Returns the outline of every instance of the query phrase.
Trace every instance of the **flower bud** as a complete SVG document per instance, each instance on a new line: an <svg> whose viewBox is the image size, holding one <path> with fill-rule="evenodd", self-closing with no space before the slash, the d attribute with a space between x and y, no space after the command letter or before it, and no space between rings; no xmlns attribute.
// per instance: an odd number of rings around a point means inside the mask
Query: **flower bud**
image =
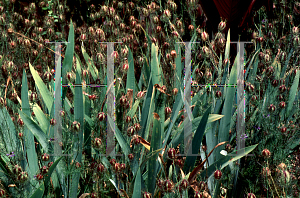
<svg viewBox="0 0 300 198"><path fill-rule="evenodd" d="M43 179L43 175L39 173L40 174L38 174L35 176L37 180L42 180Z"/></svg>
<svg viewBox="0 0 300 198"><path fill-rule="evenodd" d="M287 128L283 126L280 131L282 132L280 133L285 133L287 130Z"/></svg>
<svg viewBox="0 0 300 198"><path fill-rule="evenodd" d="M22 172L22 170L21 166L17 165L16 164L13 168L13 173L17 175Z"/></svg>

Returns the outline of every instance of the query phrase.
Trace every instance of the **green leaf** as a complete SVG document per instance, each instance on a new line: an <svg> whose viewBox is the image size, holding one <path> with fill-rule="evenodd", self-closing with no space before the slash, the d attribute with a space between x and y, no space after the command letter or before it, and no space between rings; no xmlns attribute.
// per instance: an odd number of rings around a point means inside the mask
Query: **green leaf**
<svg viewBox="0 0 300 198"><path fill-rule="evenodd" d="M95 82L97 80L98 76L98 71L94 64L93 60L92 60L86 52L86 49L85 51L83 44L81 47L83 56L88 66L88 71L90 71L92 76ZM76 57L78 57L79 61L80 59L76 53Z"/></svg>
<svg viewBox="0 0 300 198"><path fill-rule="evenodd" d="M223 113L224 117L225 118L221 119L218 137L218 142L228 141L229 140L229 136L230 124L232 115L233 103L235 96L236 88L234 87L229 87L225 88L227 89L225 97L225 101L223 109ZM239 52L235 60L234 65L231 70L229 81L229 84L237 84L237 64L240 57ZM223 147L224 150L225 146L225 145L219 146L221 147L216 148L216 157L217 161L221 156L220 152Z"/></svg>
<svg viewBox="0 0 300 198"><path fill-rule="evenodd" d="M139 105L140 100L136 100L134 104L130 110L127 114L127 116L128 116L132 118L133 118L133 117L136 112L137 108Z"/></svg>
<svg viewBox="0 0 300 198"><path fill-rule="evenodd" d="M49 120L45 115L41 109L37 104L34 104L33 107L33 111L37 120L39 124L39 125L45 134L47 134L47 130L49 126Z"/></svg>
<svg viewBox="0 0 300 198"><path fill-rule="evenodd" d="M133 193L132 198L140 198L141 196L141 172L140 167L138 170L135 178L134 189Z"/></svg>
<svg viewBox="0 0 300 198"><path fill-rule="evenodd" d="M186 158L185 163L183 169L184 172L187 173L189 172L191 168L193 168L196 161L197 156L193 156L196 155L200 152L199 151L202 140L206 127L209 115L209 114L211 111L211 107L209 107L204 114L194 136L192 140L192 144L189 148L188 152L188 156Z"/></svg>
<svg viewBox="0 0 300 198"><path fill-rule="evenodd" d="M59 162L63 157L62 155L60 158L59 158L49 167L47 175L45 177L44 183L47 188L49 181L50 183L50 178L55 169Z"/></svg>
<svg viewBox="0 0 300 198"><path fill-rule="evenodd" d="M159 66L158 57L158 47L153 43L151 47L151 74L154 86L156 84L157 84L161 86L162 86L161 75Z"/></svg>
<svg viewBox="0 0 300 198"><path fill-rule="evenodd" d="M45 153L48 153L48 148L47 137L46 135L38 125L28 116L22 111L18 110L21 118L24 122L24 124L28 127L29 131L33 134L41 145Z"/></svg>
<svg viewBox="0 0 300 198"><path fill-rule="evenodd" d="M153 195L155 188L156 176L157 162L158 153L157 153L149 159L148 170L148 192L152 193ZM154 118L152 134L150 148L150 152L152 152L161 148L161 124L159 120ZM160 119L162 119L161 117Z"/></svg>
<svg viewBox="0 0 300 198"><path fill-rule="evenodd" d="M62 68L62 82L63 84L67 84L67 80L65 77L67 73L67 72L71 71L73 63L74 50L75 44L74 33L74 29L73 24L71 19L70 26L70 28L68 38L68 42ZM62 93L63 91L62 98L62 102L63 100L64 101L66 95L68 87L62 87ZM64 102L63 103L64 106Z"/></svg>
<svg viewBox="0 0 300 198"><path fill-rule="evenodd" d="M32 75L34 79L35 83L38 88L44 102L48 110L48 112L50 112L52 108L53 100L54 102L53 97L42 80L39 75L30 63L29 62L29 67Z"/></svg>
<svg viewBox="0 0 300 198"><path fill-rule="evenodd" d="M74 163L78 162L82 165L82 151L83 139L83 135L84 121L83 123L84 113L83 100L82 87L80 86L76 86L75 88L74 109L74 115L75 119L74 120L80 123L80 130L74 135L73 146L73 157ZM75 172L72 176L70 193L70 197L72 198L72 197L76 198L77 197L78 187L80 176L80 172ZM81 80L79 70L80 65L77 64L76 77L76 85L81 84Z"/></svg>
<svg viewBox="0 0 300 198"><path fill-rule="evenodd" d="M236 155L236 151L231 152L229 155L225 156L222 155L222 157L214 163L210 165L207 169L200 173L200 177L205 178L206 176L210 177L217 169L221 170L227 166L231 162L233 162L245 156L254 150L258 145L259 144L256 144L239 150L237 152L238 154ZM230 154L234 154L235 156L229 156ZM243 151L245 152L240 152Z"/></svg>
<svg viewBox="0 0 300 198"><path fill-rule="evenodd" d="M135 83L136 79L135 81L134 66L134 62L133 55L130 49L131 48L128 48L129 52L128 59L129 68L127 74L126 91L127 93L128 89L132 89L133 91L133 99L134 101L135 91Z"/></svg>
<svg viewBox="0 0 300 198"><path fill-rule="evenodd" d="M122 149L122 153L123 152L125 153L125 157L126 155L127 157L130 152L130 148L121 132L118 128L119 127L115 126L115 135L118 142ZM107 117L110 125L113 130L114 126L113 128L114 125L114 122L110 116L108 115Z"/></svg>
<svg viewBox="0 0 300 198"><path fill-rule="evenodd" d="M4 143L6 150L7 153L14 152L16 151L17 147L17 143L19 142L17 139L17 131L16 131L14 123L13 123L9 114L6 108L4 107L0 107L0 125L1 131L0 129L1 134L1 137Z"/></svg>
<svg viewBox="0 0 300 198"><path fill-rule="evenodd" d="M298 87L299 83L299 80L300 70L297 70L296 77L295 75L294 81L292 85L289 93L289 97L286 113L287 116L285 117L289 117L289 116L294 105L293 103L294 103Z"/></svg>
<svg viewBox="0 0 300 198"><path fill-rule="evenodd" d="M38 165L38 161L37 154L35 148L34 136L32 134L27 126L25 126L24 129L25 142L26 154L28 162L29 168L29 177L32 178L33 178L36 173L37 173L39 168ZM23 69L22 88L21 93L22 107L22 111L25 114L29 117L30 117L30 109L28 97L28 91L27 76L25 70L26 69ZM37 183L35 179L33 182L35 186ZM32 187L29 187L29 191L31 188Z"/></svg>
<svg viewBox="0 0 300 198"><path fill-rule="evenodd" d="M35 192L29 197L32 198L39 198L43 197L44 192L45 188L44 183L42 183L39 187L39 188L35 190Z"/></svg>

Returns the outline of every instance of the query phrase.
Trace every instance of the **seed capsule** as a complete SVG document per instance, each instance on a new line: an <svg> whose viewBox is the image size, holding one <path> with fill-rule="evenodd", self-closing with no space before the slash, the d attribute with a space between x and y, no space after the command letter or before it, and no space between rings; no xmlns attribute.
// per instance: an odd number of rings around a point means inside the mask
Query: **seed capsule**
<svg viewBox="0 0 300 198"><path fill-rule="evenodd" d="M281 85L279 88L279 91L282 93L286 91L286 86L285 85Z"/></svg>
<svg viewBox="0 0 300 198"><path fill-rule="evenodd" d="M49 159L49 154L44 153L42 156L42 160L44 161L48 161Z"/></svg>
<svg viewBox="0 0 300 198"><path fill-rule="evenodd" d="M284 108L286 105L287 104L283 101L279 103L279 107L282 108Z"/></svg>
<svg viewBox="0 0 300 198"><path fill-rule="evenodd" d="M287 128L283 126L281 129L281 133L285 133L287 130Z"/></svg>
<svg viewBox="0 0 300 198"><path fill-rule="evenodd" d="M130 137L134 134L135 130L136 129L132 126L130 126L127 130L127 135Z"/></svg>
<svg viewBox="0 0 300 198"><path fill-rule="evenodd" d="M265 158L269 158L271 156L271 152L267 149L265 149L262 151L262 154Z"/></svg>
<svg viewBox="0 0 300 198"><path fill-rule="evenodd" d="M24 182L28 179L28 173L26 172L21 172L18 176L17 178L19 180L17 181Z"/></svg>
<svg viewBox="0 0 300 198"><path fill-rule="evenodd" d="M75 120L72 124L72 127L71 128L76 132L78 132L80 129L80 123L76 121Z"/></svg>
<svg viewBox="0 0 300 198"><path fill-rule="evenodd" d="M221 21L218 26L218 29L220 32L224 30L226 26L226 22L222 21Z"/></svg>
<svg viewBox="0 0 300 198"><path fill-rule="evenodd" d="M133 160L134 156L133 154L129 154L128 157L129 160Z"/></svg>
<svg viewBox="0 0 300 198"><path fill-rule="evenodd" d="M256 196L252 193L248 193L247 196L247 198L256 198Z"/></svg>
<svg viewBox="0 0 300 198"><path fill-rule="evenodd" d="M222 96L222 92L220 91L216 91L215 96L217 97L215 98L220 98Z"/></svg>
<svg viewBox="0 0 300 198"><path fill-rule="evenodd" d="M152 198L152 195L148 192L144 192L143 197L144 198Z"/></svg>
<svg viewBox="0 0 300 198"><path fill-rule="evenodd" d="M169 148L168 151L168 157L173 160L174 158L175 160L175 156L176 152L174 148Z"/></svg>
<svg viewBox="0 0 300 198"><path fill-rule="evenodd" d="M174 185L172 181L168 180L167 179L164 183L165 191L168 192L172 192Z"/></svg>
<svg viewBox="0 0 300 198"><path fill-rule="evenodd" d="M41 169L41 172L44 174L48 173L48 167L47 166L43 166Z"/></svg>
<svg viewBox="0 0 300 198"><path fill-rule="evenodd" d="M97 165L97 170L99 173L103 173L104 171L104 165L102 165L101 163Z"/></svg>
<svg viewBox="0 0 300 198"><path fill-rule="evenodd" d="M269 111L273 112L277 109L276 108L273 104L271 104L268 109L269 109Z"/></svg>
<svg viewBox="0 0 300 198"><path fill-rule="evenodd" d="M104 120L106 117L106 116L104 112L100 112L97 117L98 118L100 122Z"/></svg>
<svg viewBox="0 0 300 198"><path fill-rule="evenodd" d="M214 175L215 179L219 180L221 178L222 174L222 172L220 170L216 170L214 173Z"/></svg>
<svg viewBox="0 0 300 198"><path fill-rule="evenodd" d="M55 124L56 126L56 120L52 118L50 121L50 125L54 126Z"/></svg>
<svg viewBox="0 0 300 198"><path fill-rule="evenodd" d="M168 115L172 113L172 109L170 107L166 107L165 110L165 114Z"/></svg>
<svg viewBox="0 0 300 198"><path fill-rule="evenodd" d="M102 143L101 139L99 138L95 138L93 142L94 147L99 149Z"/></svg>

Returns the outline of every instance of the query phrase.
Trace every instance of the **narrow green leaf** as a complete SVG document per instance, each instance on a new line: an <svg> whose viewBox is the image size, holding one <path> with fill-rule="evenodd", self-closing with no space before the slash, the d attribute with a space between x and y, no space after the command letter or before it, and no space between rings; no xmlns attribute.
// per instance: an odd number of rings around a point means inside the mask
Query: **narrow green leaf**
<svg viewBox="0 0 300 198"><path fill-rule="evenodd" d="M49 119L46 117L44 113L41 109L37 104L34 104L33 107L33 111L37 120L39 124L39 125L45 134L47 134L47 130L49 126L50 122L49 124Z"/></svg>
<svg viewBox="0 0 300 198"><path fill-rule="evenodd" d="M221 119L218 137L218 142L228 141L229 139L229 132L231 119L232 115L233 103L235 96L236 88L234 87L228 87L225 89L227 89L225 97L225 101L223 111L224 118L222 119ZM240 56L239 53L238 53L233 66L230 73L229 84L237 84L237 64ZM225 145L219 146L221 147L216 148L216 160L220 159L221 156L220 151L225 148Z"/></svg>
<svg viewBox="0 0 300 198"><path fill-rule="evenodd" d="M214 163L210 165L207 169L200 173L200 176L203 178L207 177L206 176L210 177L217 169L221 170L227 166L230 162L233 162L245 156L254 150L258 145L259 144L257 144L239 150L238 152L239 154L235 156L231 156L227 155L228 156L223 156L218 160ZM234 154L237 152L235 151L234 151L229 154ZM244 151L242 150L246 151L244 153L239 151Z"/></svg>
<svg viewBox="0 0 300 198"><path fill-rule="evenodd" d="M43 197L43 196L45 189L44 183L42 183L39 187L39 188L35 190L35 192L29 197L32 198L39 198Z"/></svg>
<svg viewBox="0 0 300 198"><path fill-rule="evenodd" d="M204 114L194 136L192 140L192 144L189 148L188 155L186 158L185 163L183 169L184 172L186 173L190 172L190 169L193 168L196 161L197 156L194 156L194 155L199 153L199 151L202 140L206 127L209 115L209 114L211 111L211 107L209 107Z"/></svg>
<svg viewBox="0 0 300 198"><path fill-rule="evenodd" d="M129 52L128 59L129 68L127 72L127 78L126 87L126 91L127 93L128 89L132 89L133 91L133 98L134 100L135 92L135 83L136 79L135 81L134 66L134 62L133 55L130 49L131 48L128 48Z"/></svg>
<svg viewBox="0 0 300 198"><path fill-rule="evenodd" d="M33 134L41 145L45 153L48 153L48 148L47 137L46 135L40 127L28 116L22 111L18 110L21 118L24 122L24 124L28 127L29 131Z"/></svg>
<svg viewBox="0 0 300 198"><path fill-rule="evenodd" d="M137 108L139 105L140 100L136 100L134 104L130 110L127 114L127 116L131 117L131 118L135 115Z"/></svg>
<svg viewBox="0 0 300 198"><path fill-rule="evenodd" d="M46 86L39 75L30 63L29 62L29 67L32 75L34 79L35 83L38 88L40 93L41 93L42 98L48 110L48 112L50 112L52 108L53 100L54 102L53 97L50 92L47 88Z"/></svg>
<svg viewBox="0 0 300 198"><path fill-rule="evenodd" d="M74 163L79 162L81 165L82 161L82 153L83 139L83 135L84 121L83 123L84 113L83 100L82 87L80 86L76 86L75 88L74 109L74 113L75 121L79 122L80 124L80 130L74 135L73 146L73 155ZM70 195L71 198L75 198L77 197L78 187L80 176L80 172L75 172L72 176L71 184ZM75 83L78 85L81 84L81 80L79 70L80 65L77 64L76 79Z"/></svg>
<svg viewBox="0 0 300 198"><path fill-rule="evenodd" d="M47 175L45 177L44 183L47 188L49 181L50 183L50 178L56 167L59 162L63 157L63 156L59 158L49 167Z"/></svg>
<svg viewBox="0 0 300 198"><path fill-rule="evenodd" d="M293 103L294 103L298 87L299 83L300 70L297 70L296 77L295 75L294 81L292 85L289 93L289 97L286 113L287 116L285 117L289 117L291 111L294 105Z"/></svg>
<svg viewBox="0 0 300 198"><path fill-rule="evenodd" d="M135 178L134 189L133 193L132 198L140 198L141 196L141 172L140 167L138 170Z"/></svg>
<svg viewBox="0 0 300 198"><path fill-rule="evenodd" d="M63 61L62 72L62 84L67 84L67 80L65 77L67 74L67 72L71 71L73 63L74 50L75 44L74 33L74 29L72 19L70 22L70 26L68 38L68 42L66 50L65 57ZM68 87L62 87L62 101L66 100L65 99ZM63 110L64 108L64 101L63 103Z"/></svg>
<svg viewBox="0 0 300 198"><path fill-rule="evenodd" d="M28 174L30 178L33 178L36 173L37 173L39 168L38 165L38 161L37 154L35 148L35 146L34 137L30 131L30 127L29 129L27 125L24 128L25 143L26 153L26 157L27 155L29 169ZM22 111L25 114L29 117L30 117L30 109L28 97L28 91L27 76L25 70L26 69L23 69L22 88L21 93L22 107ZM36 180L33 180L33 185L37 184ZM29 187L30 191L31 187Z"/></svg>
<svg viewBox="0 0 300 198"><path fill-rule="evenodd" d="M123 152L125 153L125 157L126 155L127 157L130 152L130 148L121 132L118 128L119 127L115 126L115 132L116 138L120 145L122 149L122 153ZM113 130L113 128L114 122L110 116L108 115L107 117L110 125Z"/></svg>

